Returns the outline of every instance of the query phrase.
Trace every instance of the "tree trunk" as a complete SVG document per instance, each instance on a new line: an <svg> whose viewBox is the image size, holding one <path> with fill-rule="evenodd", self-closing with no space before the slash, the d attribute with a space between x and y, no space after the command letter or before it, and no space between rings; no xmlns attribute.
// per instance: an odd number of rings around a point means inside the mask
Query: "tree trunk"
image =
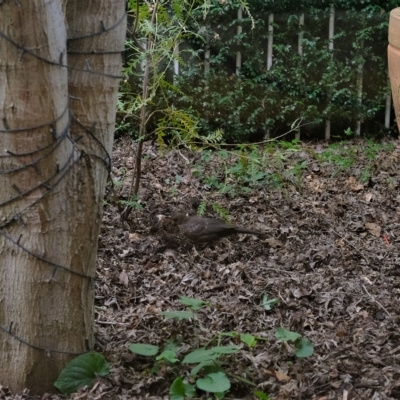
<svg viewBox="0 0 400 400"><path fill-rule="evenodd" d="M119 0L65 1L20 0L0 2L0 320L0 384L18 392L27 387L33 394L54 390L53 384L66 363L76 355L93 348L95 263L103 197L113 137L116 98L125 30L125 2ZM68 22L68 36L76 39L68 41L68 58L65 16ZM94 52L111 52L107 54L88 54Z"/></svg>

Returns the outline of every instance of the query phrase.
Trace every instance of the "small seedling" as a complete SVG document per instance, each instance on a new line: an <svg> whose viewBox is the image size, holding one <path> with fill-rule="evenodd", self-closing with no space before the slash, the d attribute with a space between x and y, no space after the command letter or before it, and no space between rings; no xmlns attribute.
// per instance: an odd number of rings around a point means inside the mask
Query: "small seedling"
<svg viewBox="0 0 400 400"><path fill-rule="evenodd" d="M267 293L264 293L263 297L262 302L261 304L266 311L270 311L274 305L275 306L278 302L278 298L275 298L269 299Z"/></svg>
<svg viewBox="0 0 400 400"><path fill-rule="evenodd" d="M283 342L289 342L289 341L294 343L294 345L297 349L294 354L299 358L302 358L310 356L314 353L314 348L312 342L305 338L302 338L300 334L296 332L290 331L286 329L281 327L282 328L278 328L275 334L275 338Z"/></svg>

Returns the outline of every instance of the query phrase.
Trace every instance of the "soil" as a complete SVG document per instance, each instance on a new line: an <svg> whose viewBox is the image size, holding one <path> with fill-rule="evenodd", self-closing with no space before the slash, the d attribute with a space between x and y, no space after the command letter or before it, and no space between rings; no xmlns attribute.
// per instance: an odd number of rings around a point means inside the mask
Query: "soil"
<svg viewBox="0 0 400 400"><path fill-rule="evenodd" d="M175 150L160 152L155 144L146 142L139 199L125 221L121 216L130 189L134 167L133 147L127 139L121 139L114 145L112 177L116 187L107 194L98 253L98 278L96 288L96 350L104 355L111 366L110 376L99 380L91 390L82 390L70 399L168 399L169 388L176 377L181 375L194 382L190 375L191 365L156 362L155 358L133 354L128 348L132 343L147 343L163 347L172 340L180 342L178 359L200 346L218 346L218 332L248 333L257 337L255 346L249 346L233 334L220 338L220 344L240 346L240 352L222 356L219 362L232 383L225 399L254 399L253 390L265 392L273 399L400 399L400 192L400 144L396 141L374 152L374 144L366 141L349 142L340 145L329 160L317 156L328 150L327 144L300 144L295 150L278 148L262 159L261 168L275 179L234 180L225 167L236 163L229 157L223 167L216 153L204 162L204 151ZM239 235L222 239L210 245L194 245L180 235L170 216L178 210L194 216L200 208L206 216L218 217L217 211L228 216L230 223L265 232L265 236ZM314 352L310 357L296 358L294 343L277 341L275 334L280 327L296 332L313 344ZM168 319L159 312L188 310L179 300L181 295L208 302L197 313L197 319ZM211 183L213 175L233 187L231 192L217 191ZM265 297L279 300L268 309L262 304ZM353 161L343 165L344 151L351 155ZM212 396L198 390L196 398L206 399ZM3 388L1 399L9 398Z"/></svg>

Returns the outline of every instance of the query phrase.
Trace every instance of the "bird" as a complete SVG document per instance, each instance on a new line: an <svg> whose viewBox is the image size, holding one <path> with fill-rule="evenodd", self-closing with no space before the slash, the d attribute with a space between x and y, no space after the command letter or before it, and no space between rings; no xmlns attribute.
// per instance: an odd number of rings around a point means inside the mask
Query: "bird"
<svg viewBox="0 0 400 400"><path fill-rule="evenodd" d="M264 235L264 233L225 223L222 219L214 218L209 218L197 216L187 216L181 212L177 212L172 215L172 219L179 227L181 233L187 238L193 242L198 243L209 243L217 240L221 238L239 233L259 235Z"/></svg>

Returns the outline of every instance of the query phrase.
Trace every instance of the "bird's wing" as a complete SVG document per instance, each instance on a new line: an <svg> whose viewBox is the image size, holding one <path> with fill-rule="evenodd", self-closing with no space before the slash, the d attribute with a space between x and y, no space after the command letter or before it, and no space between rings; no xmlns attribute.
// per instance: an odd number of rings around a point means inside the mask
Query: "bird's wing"
<svg viewBox="0 0 400 400"><path fill-rule="evenodd" d="M199 235L207 234L211 235L213 234L217 234L221 232L233 231L237 228L235 226L226 224L223 220L219 219L209 218L198 218L200 219L193 220L188 223L183 225L184 231L192 235Z"/></svg>

